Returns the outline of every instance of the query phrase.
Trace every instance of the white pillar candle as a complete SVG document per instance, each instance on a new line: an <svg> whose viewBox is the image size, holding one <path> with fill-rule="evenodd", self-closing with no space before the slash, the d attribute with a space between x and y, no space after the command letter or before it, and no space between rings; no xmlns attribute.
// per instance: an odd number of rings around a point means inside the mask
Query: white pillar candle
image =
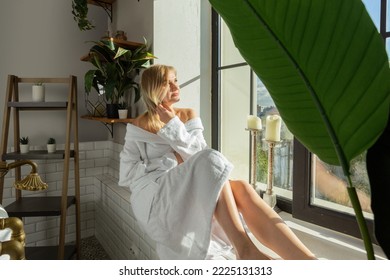
<svg viewBox="0 0 390 280"><path fill-rule="evenodd" d="M266 119L266 125L265 136L265 140L270 141L280 141L281 120L280 116L276 115L268 115Z"/></svg>
<svg viewBox="0 0 390 280"><path fill-rule="evenodd" d="M262 129L262 123L260 118L254 115L249 115L247 118L247 126L249 129L253 129L260 130Z"/></svg>

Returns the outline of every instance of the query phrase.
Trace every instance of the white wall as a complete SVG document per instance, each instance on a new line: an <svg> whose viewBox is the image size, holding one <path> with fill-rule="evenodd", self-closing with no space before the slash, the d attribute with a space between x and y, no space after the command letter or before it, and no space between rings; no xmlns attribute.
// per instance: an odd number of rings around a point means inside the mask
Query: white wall
<svg viewBox="0 0 390 280"><path fill-rule="evenodd" d="M153 44L153 1L150 0L146 1L128 0L117 0L114 4L114 10L113 31L122 30L126 32L129 41L144 42L144 38L147 40L148 44Z"/></svg>
<svg viewBox="0 0 390 280"><path fill-rule="evenodd" d="M78 77L79 115L85 114L84 103L84 74L91 66L87 63L80 61L80 57L86 54L90 46L85 41L98 40L107 28L107 17L103 9L89 5L90 9L89 15L96 25L96 29L89 31L80 31L71 13L71 1L57 0L6 0L1 2L0 17L0 34L1 42L0 53L1 57L0 72L0 113L3 117L5 95L7 83L7 75L12 74L27 77L67 77L72 74ZM46 142L48 134L57 138L58 143L63 143L63 112L53 112L48 115L35 112L22 112L21 119L23 123L21 134L30 138L33 145L39 145ZM80 141L99 140L107 140L107 130L101 123L84 120L79 120ZM25 93L29 95L30 88L28 86Z"/></svg>
<svg viewBox="0 0 390 280"><path fill-rule="evenodd" d="M143 43L146 38L147 43L152 49L152 53L155 53L153 49L153 36L154 32L153 27L153 0L141 1L117 0L113 5L114 14L113 15L112 30L114 34L118 30L122 30L126 33L128 41L138 42ZM126 131L126 126L122 124L114 124L114 135L113 140L114 142L123 144Z"/></svg>

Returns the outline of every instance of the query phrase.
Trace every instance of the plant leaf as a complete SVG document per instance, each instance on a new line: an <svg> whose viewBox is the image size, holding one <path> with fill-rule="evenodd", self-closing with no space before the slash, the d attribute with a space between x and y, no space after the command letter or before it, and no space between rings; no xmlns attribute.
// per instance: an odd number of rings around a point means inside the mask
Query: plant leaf
<svg viewBox="0 0 390 280"><path fill-rule="evenodd" d="M86 72L84 78L84 84L86 93L89 94L93 85L93 81L95 76L96 69L93 69Z"/></svg>
<svg viewBox="0 0 390 280"><path fill-rule="evenodd" d="M130 51L127 49L126 49L119 47L114 58L115 59L119 58L120 57Z"/></svg>
<svg viewBox="0 0 390 280"><path fill-rule="evenodd" d="M363 152L375 142L385 127L389 109L390 73L388 60L383 41L360 0L318 0L314 1L296 0L209 0L212 5L222 17L230 29L235 44L244 58L260 78L270 93L284 121L291 132L312 152L328 164L341 165L349 170L349 161Z"/></svg>
<svg viewBox="0 0 390 280"><path fill-rule="evenodd" d="M107 47L104 45L95 45L91 47L90 50L91 53L96 53L100 58L105 60L105 61L109 62L113 61L113 55L112 50L111 50Z"/></svg>

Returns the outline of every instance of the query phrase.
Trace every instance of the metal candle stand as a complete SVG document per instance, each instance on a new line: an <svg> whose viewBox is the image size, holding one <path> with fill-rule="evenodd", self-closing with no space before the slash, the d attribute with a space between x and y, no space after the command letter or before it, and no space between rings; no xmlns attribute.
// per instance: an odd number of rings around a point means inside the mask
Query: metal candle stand
<svg viewBox="0 0 390 280"><path fill-rule="evenodd" d="M247 129L250 133L251 139L251 159L250 178L250 183L257 192L257 185L256 187L257 179L257 140L258 136L261 132L261 130L257 129L247 128L246 131Z"/></svg>
<svg viewBox="0 0 390 280"><path fill-rule="evenodd" d="M273 190L273 169L274 155L274 151L275 145L279 142L266 140L268 144L268 170L267 183L267 187L265 192L263 195L263 199L270 207L274 208L276 205L276 195Z"/></svg>
<svg viewBox="0 0 390 280"><path fill-rule="evenodd" d="M281 141L275 141L265 140L268 144L268 167L267 186L266 190L262 196L263 200L272 208L276 208L276 195L273 190L273 173L274 151L275 146ZM257 182L257 137L261 134L261 130L249 128L246 128L250 132L251 140L251 156L250 179L250 183L256 191L260 194L260 190L258 189L256 184Z"/></svg>

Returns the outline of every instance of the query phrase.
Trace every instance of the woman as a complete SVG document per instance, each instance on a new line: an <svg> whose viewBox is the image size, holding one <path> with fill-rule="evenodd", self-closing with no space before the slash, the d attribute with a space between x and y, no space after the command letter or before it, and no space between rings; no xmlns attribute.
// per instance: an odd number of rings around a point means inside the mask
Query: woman
<svg viewBox="0 0 390 280"><path fill-rule="evenodd" d="M217 224L223 231L233 247L237 259L269 259L269 256L260 251L249 238L242 224L241 215L252 233L261 243L285 259L315 259L314 255L303 245L272 208L266 204L246 181L233 181L228 179L232 166L223 155L216 151L208 148L203 136L203 125L192 109L185 109L173 107L180 99L180 92L174 67L162 65L154 65L143 72L141 79L142 96L147 108L147 112L141 115L131 124L127 126L124 148L120 155L120 185L129 186L132 192L131 202L135 216L142 227L149 236L156 241L158 255L162 259L204 259L208 257L213 224Z"/></svg>

